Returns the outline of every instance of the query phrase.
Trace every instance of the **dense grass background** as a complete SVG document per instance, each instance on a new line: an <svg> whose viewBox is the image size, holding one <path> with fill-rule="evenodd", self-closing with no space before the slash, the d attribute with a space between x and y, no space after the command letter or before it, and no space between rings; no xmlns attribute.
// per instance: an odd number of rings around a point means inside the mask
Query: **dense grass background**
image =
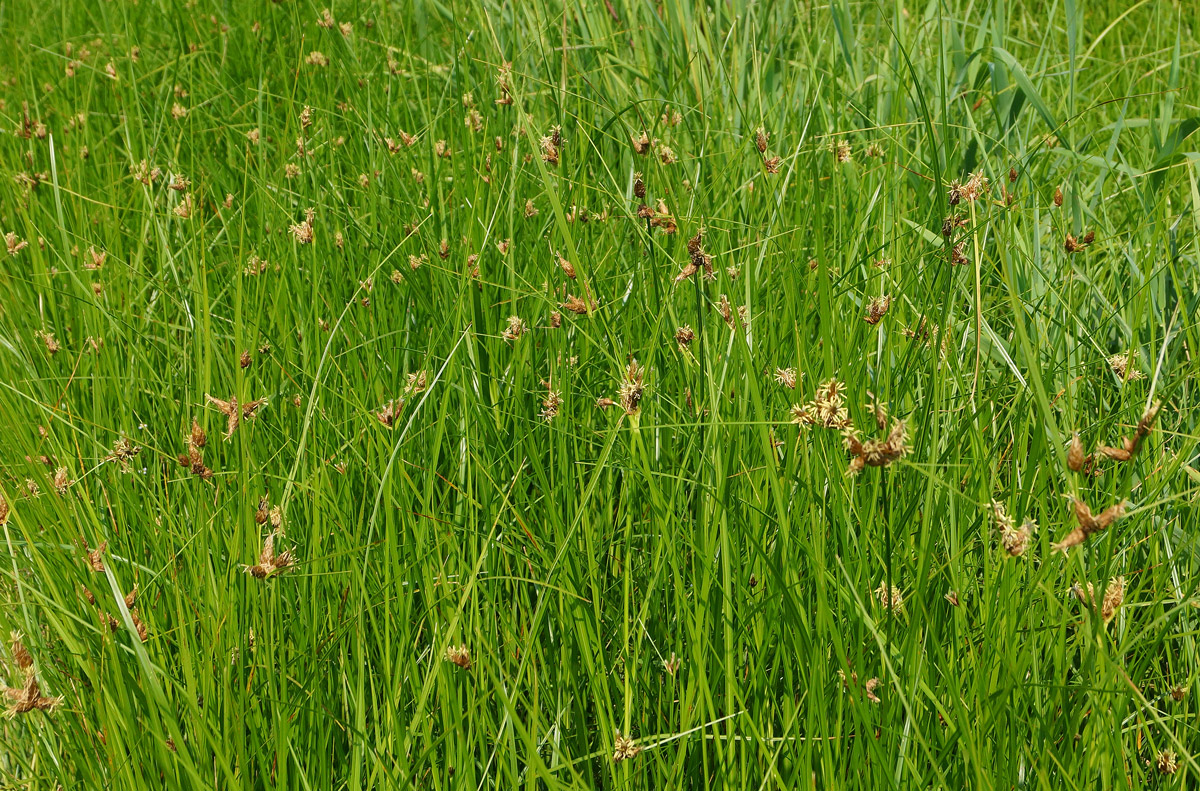
<svg viewBox="0 0 1200 791"><path fill-rule="evenodd" d="M1197 496L1198 126L1196 7L1184 2L666 3L333 3L327 28L318 3L18 2L0 5L0 231L29 246L0 258L0 484L6 504L0 630L21 635L3 650L3 682L18 689L31 676L61 705L0 720L0 787L18 789L275 788L1183 788L1197 783ZM876 437L874 404L907 421L911 453L852 478L838 431L791 424L792 410L832 376L845 384L848 418ZM1163 404L1156 429L1132 462L1100 461L1100 476L1067 469L1068 439L1117 446L1154 400ZM1128 498L1127 517L1064 556L1051 548L1076 526L1071 494L1099 510ZM276 508L294 568L263 580L251 575ZM990 503L1038 526L1021 558L1002 549ZM673 235L637 217L634 171L679 226ZM1069 590L1090 581L1097 597L1123 576L1124 602L1109 621ZM631 357L646 368L639 413L611 406ZM674 281L701 226L716 278ZM226 417L207 397L268 400L225 441ZM949 184L980 170L992 183L985 198L949 206ZM194 422L208 434L198 475L179 463ZM562 126L558 166L543 161L537 139ZM1123 380L1105 359L1129 351L1142 378ZM596 300L590 316L560 309L568 293ZM761 125L780 172L768 173L754 136ZM879 324L863 322L871 299L892 298ZM122 436L141 450L126 463L109 458ZM630 143L643 129L660 142L643 158ZM956 211L970 222L945 241L942 221ZM642 751L614 762L617 731ZM311 244L288 233L313 209ZM1096 241L1070 256L1063 242L1091 231ZM899 589L903 607L882 607L879 587ZM794 391L774 381L776 368L798 369ZM550 389L563 399L553 420L541 417ZM510 315L525 321L523 337L503 338ZM471 654L466 670L446 659L460 645ZM390 429L375 413L400 398ZM696 334L687 350L673 336L683 324ZM508 106L496 75L509 61Z"/></svg>

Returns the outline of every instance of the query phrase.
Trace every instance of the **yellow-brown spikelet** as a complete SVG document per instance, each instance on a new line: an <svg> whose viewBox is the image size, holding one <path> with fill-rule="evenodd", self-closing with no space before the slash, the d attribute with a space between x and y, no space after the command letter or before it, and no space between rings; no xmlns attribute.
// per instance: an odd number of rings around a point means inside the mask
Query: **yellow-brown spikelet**
<svg viewBox="0 0 1200 791"><path fill-rule="evenodd" d="M270 502L267 494L260 497L255 514L255 522L259 525L263 525L268 521L270 513Z"/></svg>
<svg viewBox="0 0 1200 791"><path fill-rule="evenodd" d="M472 659L471 654L468 648L464 643L457 646L448 646L445 655L445 660L464 670L469 670L472 666Z"/></svg>
<svg viewBox="0 0 1200 791"><path fill-rule="evenodd" d="M651 141L647 132L643 129L639 135L631 135L631 141L635 152L639 155L645 156L650 151L651 145Z"/></svg>
<svg viewBox="0 0 1200 791"><path fill-rule="evenodd" d="M1064 198L1063 193L1061 186L1055 188L1056 189L1053 196L1053 205L1056 207L1062 207Z"/></svg>
<svg viewBox="0 0 1200 791"><path fill-rule="evenodd" d="M641 752L642 748L632 739L626 736L622 735L621 730L616 730L614 737L614 762L619 762L633 758Z"/></svg>
<svg viewBox="0 0 1200 791"><path fill-rule="evenodd" d="M1155 768L1160 774L1167 775L1174 775L1178 770L1178 759L1176 753L1171 749L1165 748L1156 754L1155 759Z"/></svg>
<svg viewBox="0 0 1200 791"><path fill-rule="evenodd" d="M1027 549L1032 538L1032 534L1036 528L1036 522L1028 519L1019 527L1007 512L1003 504L994 500L991 505L994 523L999 534L1000 544L1010 557L1021 557Z"/></svg>
<svg viewBox="0 0 1200 791"><path fill-rule="evenodd" d="M774 155L776 156L764 157L763 163L764 168L768 174L776 174L779 172L782 160L779 155Z"/></svg>
<svg viewBox="0 0 1200 791"><path fill-rule="evenodd" d="M547 394L542 401L542 409L538 415L547 422L551 422L558 414L563 400L558 392L548 388Z"/></svg>
<svg viewBox="0 0 1200 791"><path fill-rule="evenodd" d="M6 498L0 495L0 528L8 523L10 513L10 507Z"/></svg>
<svg viewBox="0 0 1200 791"><path fill-rule="evenodd" d="M1100 613L1104 623L1109 623L1115 616L1124 601L1126 581L1124 576L1117 576L1109 579L1104 595L1100 603ZM1089 581L1085 587L1077 583L1072 586L1071 591L1079 601L1089 606L1094 606L1095 586Z"/></svg>
<svg viewBox="0 0 1200 791"><path fill-rule="evenodd" d="M622 407L629 416L639 414L644 385L644 369L636 359L631 359L625 371L618 390L618 397Z"/></svg>
<svg viewBox="0 0 1200 791"><path fill-rule="evenodd" d="M513 315L508 318L506 328L502 333L502 338L506 341L510 343L519 339L525 334L528 328L525 322L519 316Z"/></svg>
<svg viewBox="0 0 1200 791"><path fill-rule="evenodd" d="M289 225L289 232L299 244L309 244L313 242L314 236L313 220L315 216L315 210L311 207L305 210L305 219L300 223Z"/></svg>
<svg viewBox="0 0 1200 791"><path fill-rule="evenodd" d="M576 279L576 271L573 264L560 254L556 254L557 262L559 266L568 277L572 279Z"/></svg>
<svg viewBox="0 0 1200 791"><path fill-rule="evenodd" d="M5 242L7 250L9 256L15 256L29 245L27 242L19 238L16 233L10 231L5 234Z"/></svg>
<svg viewBox="0 0 1200 791"><path fill-rule="evenodd" d="M1137 351L1133 351L1126 353L1119 353L1106 358L1109 366L1122 382L1134 381L1144 379L1145 375L1137 366Z"/></svg>
<svg viewBox="0 0 1200 791"><path fill-rule="evenodd" d="M681 349L685 349L690 346L695 337L695 331L688 325L684 325L676 329L674 338Z"/></svg>
<svg viewBox="0 0 1200 791"><path fill-rule="evenodd" d="M427 371L423 369L406 375L406 383L403 391L404 395L409 396L421 393L427 388Z"/></svg>
<svg viewBox="0 0 1200 791"><path fill-rule="evenodd" d="M392 399L385 403L381 409L375 413L377 418L381 424L390 429L394 427L394 423L404 408L405 402L403 399Z"/></svg>
<svg viewBox="0 0 1200 791"><path fill-rule="evenodd" d="M1089 507L1081 500L1073 497L1073 504L1077 522L1077 527L1070 532L1064 539L1053 546L1054 551L1066 552L1072 547L1082 544L1089 536L1104 530L1124 515L1127 503L1123 501L1111 506L1097 515L1093 515Z"/></svg>
<svg viewBox="0 0 1200 791"><path fill-rule="evenodd" d="M558 166L560 159L560 149L562 144L561 131L561 127L555 125L551 127L548 135L542 137L539 142L543 161L552 166Z"/></svg>

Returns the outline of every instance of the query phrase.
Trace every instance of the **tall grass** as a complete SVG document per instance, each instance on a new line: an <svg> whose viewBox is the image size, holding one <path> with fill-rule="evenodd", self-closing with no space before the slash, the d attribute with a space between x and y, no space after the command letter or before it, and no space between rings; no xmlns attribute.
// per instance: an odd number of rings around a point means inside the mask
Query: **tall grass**
<svg viewBox="0 0 1200 791"><path fill-rule="evenodd" d="M1198 490L1196 364L1200 211L1196 15L1184 2L942 3L429 2L332 4L327 27L320 3L17 2L0 7L0 232L14 234L0 258L0 487L6 505L0 623L12 716L0 722L0 787L17 789L270 788L1187 788L1197 783ZM907 453L852 475L842 421L882 441L903 419ZM1073 497L1097 512L1128 500L1124 516L1064 554L1053 550L1079 523ZM1157 422L1129 462L1105 457L1156 402ZM827 380L843 385L845 417L807 424ZM975 174L991 189L953 205L952 187ZM687 245L701 231L713 278ZM1020 556L1005 551L1023 526L1031 532ZM862 320L884 295L891 301L877 324ZM1070 440L1095 458L1077 471Z"/></svg>

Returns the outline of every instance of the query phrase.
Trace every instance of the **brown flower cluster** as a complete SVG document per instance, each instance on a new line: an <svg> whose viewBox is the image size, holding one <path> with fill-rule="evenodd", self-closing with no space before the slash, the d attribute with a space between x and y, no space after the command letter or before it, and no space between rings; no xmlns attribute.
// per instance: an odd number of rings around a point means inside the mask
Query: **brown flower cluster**
<svg viewBox="0 0 1200 791"><path fill-rule="evenodd" d="M845 473L850 476L856 475L866 467L884 467L908 454L909 449L905 422L899 420L894 422L886 438L881 440L875 439L861 440L857 430L851 427L846 428L843 433L843 442L846 448L853 456Z"/></svg>

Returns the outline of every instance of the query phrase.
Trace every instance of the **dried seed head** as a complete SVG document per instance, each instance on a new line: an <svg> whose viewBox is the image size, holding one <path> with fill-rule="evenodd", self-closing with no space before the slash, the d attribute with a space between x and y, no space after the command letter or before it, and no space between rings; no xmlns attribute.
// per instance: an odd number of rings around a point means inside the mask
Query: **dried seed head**
<svg viewBox="0 0 1200 791"><path fill-rule="evenodd" d="M695 334L690 325L683 325L676 330L674 337L681 349L686 349L695 338Z"/></svg>
<svg viewBox="0 0 1200 791"><path fill-rule="evenodd" d="M631 135L631 141L635 152L639 155L645 156L651 148L651 141L646 131L643 129L640 135Z"/></svg>

